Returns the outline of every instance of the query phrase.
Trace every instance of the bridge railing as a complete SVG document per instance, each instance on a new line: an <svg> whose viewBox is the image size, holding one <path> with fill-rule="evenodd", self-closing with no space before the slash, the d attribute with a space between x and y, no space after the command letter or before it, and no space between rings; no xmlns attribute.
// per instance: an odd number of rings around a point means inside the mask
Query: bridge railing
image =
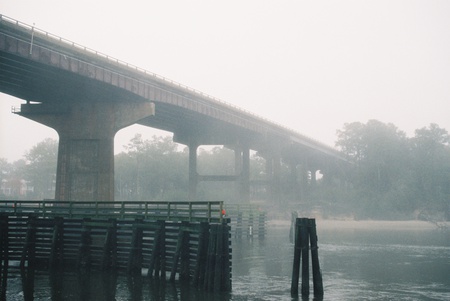
<svg viewBox="0 0 450 301"><path fill-rule="evenodd" d="M17 216L33 214L44 217L53 217L57 216L75 218L73 217L85 218L83 217L98 218L137 218L157 220L190 221L222 222L223 202L131 202L96 202L78 201L74 202L49 200L39 201L17 200L0 200L0 212L10 213Z"/></svg>
<svg viewBox="0 0 450 301"><path fill-rule="evenodd" d="M103 53L66 39L35 27L6 16L0 14L0 22L7 22L11 24L14 24L34 33L38 33L46 37L54 39L67 45L93 54L109 61L134 70L162 81L168 84L185 89L190 92L198 95L209 100L228 107L238 112L243 113L256 119L261 120L267 123L290 132L295 136L308 140L327 149L335 151L332 147L324 143L309 136L302 134L291 128L285 126L278 122L273 121L230 103L218 98L175 81L155 73L118 59ZM55 51L50 49L48 50Z"/></svg>

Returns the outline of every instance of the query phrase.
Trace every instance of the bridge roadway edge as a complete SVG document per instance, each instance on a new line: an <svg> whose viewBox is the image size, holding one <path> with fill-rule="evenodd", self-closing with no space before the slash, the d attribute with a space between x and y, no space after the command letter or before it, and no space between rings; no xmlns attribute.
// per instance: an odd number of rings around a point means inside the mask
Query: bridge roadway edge
<svg viewBox="0 0 450 301"><path fill-rule="evenodd" d="M52 107L64 108L68 107L70 111L94 111L84 124L94 124L103 119L108 120L103 124L109 124L111 119L117 120L117 115L110 114L105 118L96 118L105 114L92 103L87 109L80 105L75 105L82 97L85 103L101 101L109 105L116 102L145 102L152 101L155 105L155 114L142 118L135 117L135 122L173 132L178 142L187 144L192 138L217 144L245 144L250 148L256 150L266 158L274 157L287 159L295 169L300 165L315 165L314 169L326 169L344 159L333 149L318 142L244 111L220 102L201 93L113 60L108 57L67 42L31 27L27 28L19 22L12 23L2 16L0 27L0 52L2 60L2 67L0 91L28 100L41 101L40 105L23 104L20 115L48 124L58 118L65 121L65 126L54 126L66 128L65 133L73 133L79 131L79 126L73 125L67 127L67 118L58 116L67 112L54 112ZM87 199L113 201L113 152L111 146L112 130L107 138L96 138L92 129L82 137L64 138L60 141L69 141L67 146L60 145L61 154L68 151L58 159L57 192L56 199L67 200ZM77 172L85 167L75 165L87 152L93 159L85 161L90 169L89 173ZM71 149L78 149L77 142L84 139L83 148L91 144L91 150L71 157ZM101 162L108 162L102 167L96 167L96 158L102 158ZM58 85L60 79L68 81L70 85ZM72 120L78 120L81 114L73 114ZM94 188L89 187L88 183L94 183ZM247 181L247 177L242 177L242 181ZM98 142L90 143L92 138ZM99 145L110 145L103 148ZM81 185L79 190L76 183Z"/></svg>

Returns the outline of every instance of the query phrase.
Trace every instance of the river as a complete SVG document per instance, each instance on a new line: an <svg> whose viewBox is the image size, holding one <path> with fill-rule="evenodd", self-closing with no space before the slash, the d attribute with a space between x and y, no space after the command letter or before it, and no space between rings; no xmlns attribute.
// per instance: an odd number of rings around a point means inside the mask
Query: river
<svg viewBox="0 0 450 301"><path fill-rule="evenodd" d="M319 259L323 277L324 295L323 300L450 300L450 230L438 230L433 225L420 222L334 222L317 220L317 227L319 242ZM96 300L138 301L157 300L218 300L222 301L259 300L293 300L290 293L294 247L289 241L289 224L284 222L270 222L264 239L252 238L233 239L232 244L232 293L220 294L207 293L195 290L188 286L183 286L137 278L132 279L119 275L96 273L89 275L81 275L70 273L50 275L45 272L36 272L31 282L12 271L8 279L7 300L75 300L79 301ZM312 295L300 300L316 300Z"/></svg>

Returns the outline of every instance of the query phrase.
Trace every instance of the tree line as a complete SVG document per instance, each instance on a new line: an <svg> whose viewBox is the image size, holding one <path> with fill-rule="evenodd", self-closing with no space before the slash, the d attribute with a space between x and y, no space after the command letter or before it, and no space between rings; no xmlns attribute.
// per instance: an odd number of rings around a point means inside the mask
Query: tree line
<svg viewBox="0 0 450 301"><path fill-rule="evenodd" d="M356 122L344 124L343 128L337 131L336 147L345 155L349 163L345 169L334 173L338 178L325 181L326 176L317 182L315 189L301 200L293 198L287 189L282 189L277 199L287 202L299 202L320 205L324 213L352 215L356 218L398 219L403 218L417 218L450 219L450 137L447 131L434 124L416 130L414 136L409 138L393 124L371 120L366 123ZM154 136L149 140L145 140L137 133L125 147L125 151L115 156L115 174L116 200L186 200L188 188L188 149L175 143L167 136ZM0 198L39 199L54 198L58 141L51 139L46 139L27 151L23 159L10 163L5 159L0 159L0 164L2 187ZM234 175L234 151L220 146L198 150L198 172L202 175ZM232 182L201 182L197 190L198 200L216 200L236 202L236 185ZM252 153L250 164L252 181L265 180L265 160L256 153ZM267 191L263 189L253 189L253 198L268 198ZM287 179L291 175L287 165L283 164L280 177Z"/></svg>

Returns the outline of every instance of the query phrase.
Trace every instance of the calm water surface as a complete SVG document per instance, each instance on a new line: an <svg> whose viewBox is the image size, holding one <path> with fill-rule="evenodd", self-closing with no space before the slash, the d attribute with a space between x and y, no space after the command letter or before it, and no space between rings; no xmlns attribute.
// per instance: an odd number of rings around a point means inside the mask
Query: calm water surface
<svg viewBox="0 0 450 301"><path fill-rule="evenodd" d="M367 230L349 229L343 230L333 229L321 230L319 220L317 226L319 238L319 258L323 276L324 294L323 300L450 300L450 232L435 230ZM51 275L37 271L33 282L25 281L20 275L10 276L8 283L7 300L97 300L139 301L154 300L236 300L293 300L290 294L293 254L293 245L289 241L289 228L285 226L270 226L264 240L243 238L239 240L233 238L233 288L230 294L211 294L197 291L189 287L137 278L131 279L123 276L95 273L88 275L69 274ZM28 293L27 287L34 288L34 293ZM309 298L302 300L314 300L312 294Z"/></svg>

